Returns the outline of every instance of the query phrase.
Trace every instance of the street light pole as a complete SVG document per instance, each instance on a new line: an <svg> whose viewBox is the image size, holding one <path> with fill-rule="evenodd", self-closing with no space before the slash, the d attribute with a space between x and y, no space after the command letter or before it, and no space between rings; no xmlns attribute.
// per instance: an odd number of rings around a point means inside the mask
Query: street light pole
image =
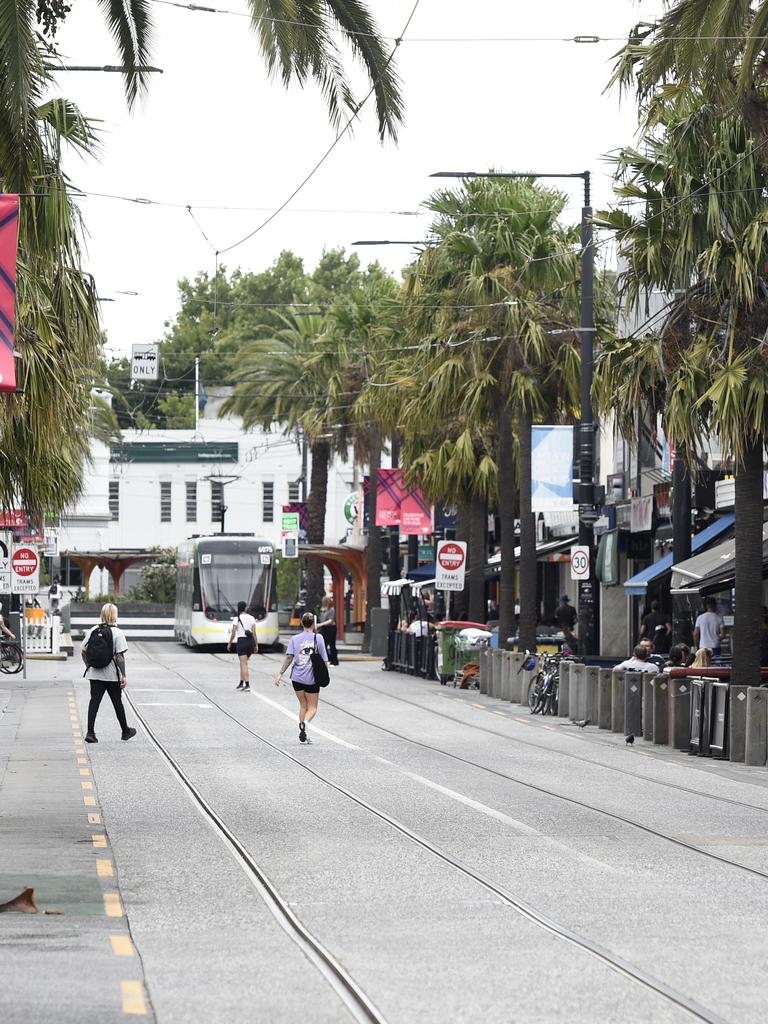
<svg viewBox="0 0 768 1024"><path fill-rule="evenodd" d="M579 582L579 633L581 654L596 653L598 628L597 623L598 606L596 596L593 524L595 519L594 500L594 452L595 430L591 398L594 360L594 255L590 171L569 173L535 172L437 172L430 177L519 179L530 178L578 178L584 182L584 199L581 218L581 316L580 320L581 386L581 413L578 428L578 467L579 483L575 495L578 505L579 543L590 547L590 578Z"/></svg>

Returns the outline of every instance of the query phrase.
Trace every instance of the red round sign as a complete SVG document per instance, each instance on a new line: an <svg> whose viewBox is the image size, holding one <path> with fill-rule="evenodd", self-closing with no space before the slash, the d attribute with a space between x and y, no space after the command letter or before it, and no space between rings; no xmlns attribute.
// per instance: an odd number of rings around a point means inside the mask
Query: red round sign
<svg viewBox="0 0 768 1024"><path fill-rule="evenodd" d="M463 566L465 559L465 554L462 548L456 543L448 543L441 547L437 557L439 566L446 571L457 571Z"/></svg>
<svg viewBox="0 0 768 1024"><path fill-rule="evenodd" d="M27 547L18 548L13 554L12 559L12 570L16 575L24 578L33 576L37 570L39 561L37 553L34 549Z"/></svg>

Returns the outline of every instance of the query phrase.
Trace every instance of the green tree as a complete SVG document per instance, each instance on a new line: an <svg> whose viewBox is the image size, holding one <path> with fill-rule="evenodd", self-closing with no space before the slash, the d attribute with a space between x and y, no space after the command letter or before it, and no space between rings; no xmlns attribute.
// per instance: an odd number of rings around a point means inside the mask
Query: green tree
<svg viewBox="0 0 768 1024"><path fill-rule="evenodd" d="M132 596L135 600L169 604L175 602L176 594L176 564L177 552L175 548L152 548L150 552L152 556L152 561L145 564L141 570L141 582L134 588Z"/></svg>
<svg viewBox="0 0 768 1024"><path fill-rule="evenodd" d="M627 305L640 309L650 289L660 289L672 296L666 317L656 332L606 344L596 364L596 397L603 411L615 410L622 433L633 436L640 409L647 409L652 424L660 417L666 434L692 458L710 436L717 437L736 465L736 603L733 642L733 682L752 684L759 678L762 629L762 564L761 557L763 513L763 453L768 424L768 356L764 345L768 336L768 234L768 169L754 151L755 140L739 115L726 116L706 102L697 88L679 88L654 105L653 124L646 129L642 151L624 148L617 158L617 195L637 201L637 211L617 210L605 215L602 222L616 229L621 254L627 262L621 281Z"/></svg>

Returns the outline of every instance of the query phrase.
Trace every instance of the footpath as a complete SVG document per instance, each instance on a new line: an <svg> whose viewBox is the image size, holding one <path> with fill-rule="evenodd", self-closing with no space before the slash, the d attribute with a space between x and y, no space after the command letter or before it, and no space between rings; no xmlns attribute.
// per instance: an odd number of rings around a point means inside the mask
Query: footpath
<svg viewBox="0 0 768 1024"><path fill-rule="evenodd" d="M5 1024L110 1024L131 1015L153 1019L146 995L141 964L133 946L90 765L88 746L83 742L84 726L78 716L73 682L78 665L71 661L65 664L29 663L29 677L0 675L0 1019ZM6 904L31 888L32 892L10 907Z"/></svg>

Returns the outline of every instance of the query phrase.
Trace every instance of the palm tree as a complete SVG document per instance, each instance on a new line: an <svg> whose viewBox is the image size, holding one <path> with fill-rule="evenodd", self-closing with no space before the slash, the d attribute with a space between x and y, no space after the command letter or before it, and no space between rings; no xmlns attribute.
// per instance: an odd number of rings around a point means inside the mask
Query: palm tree
<svg viewBox="0 0 768 1024"><path fill-rule="evenodd" d="M482 458L494 463L493 471L481 460L486 478L502 479L503 489L498 496L501 523L502 573L500 600L500 636L513 632L515 520L514 453L518 441L523 460L530 451L530 426L536 419L574 416L578 400L579 367L578 344L572 326L577 320L577 232L558 223L566 200L562 194L537 186L532 180L478 179L463 182L459 189L436 192L426 204L435 214L428 245L406 279L404 308L407 337L420 346L412 358L422 385L430 384L419 398L420 415L430 422L441 419L443 409L456 410L465 429L459 441L463 454L476 446L476 435L488 436ZM530 506L530 460L517 462L521 496L520 635L522 644L534 648L537 618L535 525Z"/></svg>
<svg viewBox="0 0 768 1024"><path fill-rule="evenodd" d="M404 113L398 79L393 63L394 49L388 50L365 3L360 0L249 0L252 24L261 53L270 72L279 76L286 87L294 80L303 86L309 78L316 82L324 97L332 125L339 126L345 111L355 117L359 106L349 81L341 43L345 44L367 75L375 99L380 137L395 137ZM36 41L36 21L51 41L59 24L65 20L69 8L55 0L0 0L0 50L6 62L7 80L0 89L12 110L23 110L28 94L33 90L43 57ZM117 45L123 67L127 99L131 107L146 89L152 53L153 20L151 0L99 0L103 15ZM55 66L55 52L46 55Z"/></svg>
<svg viewBox="0 0 768 1024"><path fill-rule="evenodd" d="M686 452L700 451L708 436L716 436L736 466L736 604L733 643L733 682L752 684L759 677L762 625L762 593L763 451L768 429L768 257L768 205L764 197L768 181L768 169L754 151L754 140L738 115L726 116L705 102L699 89L680 87L654 107L654 125L646 130L643 153L625 148L617 158L618 195L638 202L638 214L623 209L604 216L604 224L618 229L619 247L628 267L621 281L628 304L637 307L653 287L674 296L659 332L607 344L597 360L596 397L603 410L615 409L621 431L632 436L639 409L647 409L653 424L659 416L667 436Z"/></svg>
<svg viewBox="0 0 768 1024"><path fill-rule="evenodd" d="M328 388L328 380L315 360L317 344L327 329L323 315L304 316L276 314L283 326L270 337L257 339L242 346L240 363L234 374L234 392L222 405L219 415L239 414L246 429L259 425L267 431L277 428L284 434L299 434L307 440L311 457L311 475L308 499L308 542L321 545L325 539L328 469L332 451L338 447L334 431L335 415ZM311 559L307 569L307 606L317 608L324 593L322 564Z"/></svg>

